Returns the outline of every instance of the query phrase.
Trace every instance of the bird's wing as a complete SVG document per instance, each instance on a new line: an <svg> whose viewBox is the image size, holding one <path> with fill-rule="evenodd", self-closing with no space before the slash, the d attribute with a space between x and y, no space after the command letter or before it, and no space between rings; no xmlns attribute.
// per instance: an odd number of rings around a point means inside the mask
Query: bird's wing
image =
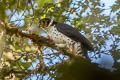
<svg viewBox="0 0 120 80"><path fill-rule="evenodd" d="M76 42L80 42L89 50L93 50L93 47L90 41L83 36L78 30L66 24L61 23L57 23L56 26L57 30L67 36L73 40L78 41Z"/></svg>

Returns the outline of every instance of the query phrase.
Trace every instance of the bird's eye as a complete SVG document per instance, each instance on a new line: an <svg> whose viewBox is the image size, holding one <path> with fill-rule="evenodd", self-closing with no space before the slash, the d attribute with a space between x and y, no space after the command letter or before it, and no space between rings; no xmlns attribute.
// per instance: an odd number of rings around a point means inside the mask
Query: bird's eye
<svg viewBox="0 0 120 80"><path fill-rule="evenodd" d="M39 23L42 25L45 23L43 21Z"/></svg>

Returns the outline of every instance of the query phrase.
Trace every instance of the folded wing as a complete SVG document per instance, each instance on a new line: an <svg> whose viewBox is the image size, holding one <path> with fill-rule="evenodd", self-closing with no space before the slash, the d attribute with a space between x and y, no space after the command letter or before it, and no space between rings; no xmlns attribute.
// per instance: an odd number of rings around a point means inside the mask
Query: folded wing
<svg viewBox="0 0 120 80"><path fill-rule="evenodd" d="M56 26L57 30L67 36L73 40L78 41L76 42L81 42L84 46L85 47L89 50L93 50L93 47L90 41L86 38L76 29L66 24L60 23L56 23Z"/></svg>

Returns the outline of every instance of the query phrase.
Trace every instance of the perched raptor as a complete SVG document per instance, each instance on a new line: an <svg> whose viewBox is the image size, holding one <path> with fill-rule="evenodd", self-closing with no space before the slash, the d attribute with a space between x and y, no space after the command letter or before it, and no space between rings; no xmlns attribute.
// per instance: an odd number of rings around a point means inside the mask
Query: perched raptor
<svg viewBox="0 0 120 80"><path fill-rule="evenodd" d="M92 44L91 44L89 40L84 37L78 30L66 24L54 21L48 18L43 18L45 19L41 19L39 22L39 26L45 29L50 38L56 43L56 45L62 48L66 48L67 49L73 53L77 53L82 55L83 56L87 57L87 50L93 50Z"/></svg>

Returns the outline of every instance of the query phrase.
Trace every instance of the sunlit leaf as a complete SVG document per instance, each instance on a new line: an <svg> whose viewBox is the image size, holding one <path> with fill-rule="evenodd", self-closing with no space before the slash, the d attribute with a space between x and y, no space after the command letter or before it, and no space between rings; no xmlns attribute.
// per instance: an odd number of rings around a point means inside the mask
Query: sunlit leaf
<svg viewBox="0 0 120 80"><path fill-rule="evenodd" d="M53 0L35 0L37 1L39 6L43 6L47 3L53 3Z"/></svg>

